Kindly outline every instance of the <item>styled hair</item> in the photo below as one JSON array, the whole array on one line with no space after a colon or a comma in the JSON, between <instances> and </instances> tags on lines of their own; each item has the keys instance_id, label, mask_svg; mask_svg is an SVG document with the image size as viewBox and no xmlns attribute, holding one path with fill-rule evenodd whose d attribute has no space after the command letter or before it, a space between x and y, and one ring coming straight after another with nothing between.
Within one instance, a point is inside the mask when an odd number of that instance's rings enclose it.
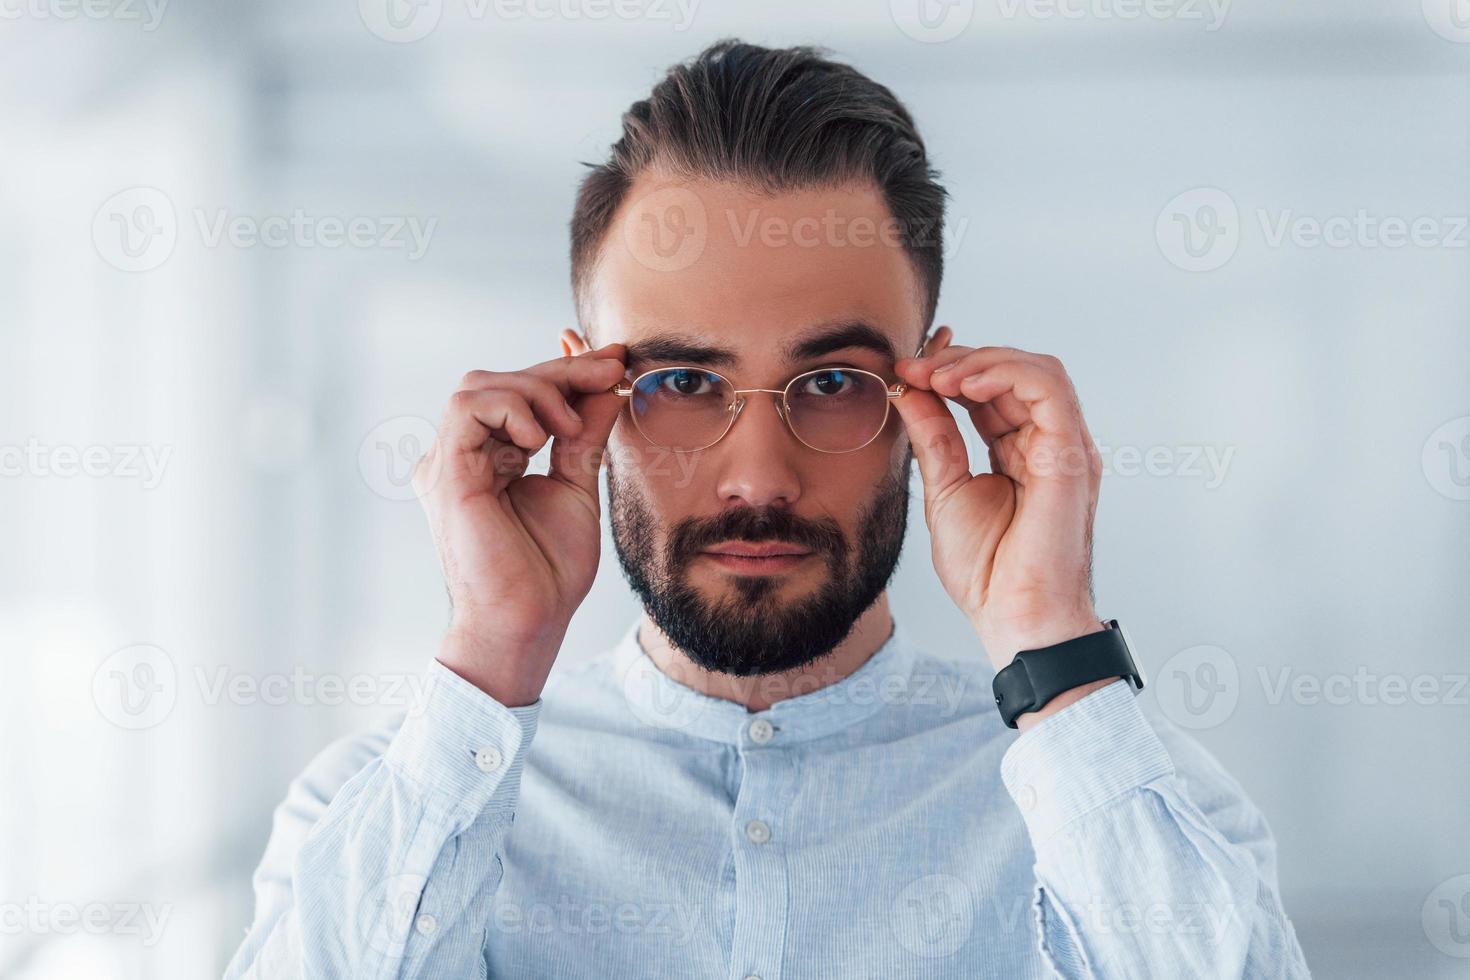
<instances>
[{"instance_id":1,"label":"styled hair","mask_svg":"<svg viewBox=\"0 0 1470 980\"><path fill-rule=\"evenodd\" d=\"M767 48L730 39L717 42L691 60L671 68L646 99L634 103L622 116L622 133L604 164L593 164L580 185L571 222L571 276L579 314L609 227L635 178L655 167L681 177L744 183L767 193L868 181L878 188L894 220L894 228L921 281L923 328L931 326L939 294L943 261L942 236L946 193L928 162L925 147L909 112L888 88L811 47Z\"/></svg>"}]
</instances>

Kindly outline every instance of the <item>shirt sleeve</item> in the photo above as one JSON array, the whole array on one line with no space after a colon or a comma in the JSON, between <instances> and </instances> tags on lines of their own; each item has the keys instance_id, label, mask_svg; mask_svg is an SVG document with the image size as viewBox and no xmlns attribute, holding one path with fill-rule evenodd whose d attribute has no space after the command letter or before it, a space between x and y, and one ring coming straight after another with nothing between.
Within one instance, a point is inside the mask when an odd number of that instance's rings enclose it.
<instances>
[{"instance_id":1,"label":"shirt sleeve","mask_svg":"<svg viewBox=\"0 0 1470 980\"><path fill-rule=\"evenodd\" d=\"M270 843L255 875L256 917L225 973L225 978L346 977L370 979L485 976L482 915L501 879L500 851L516 808L524 759L535 732L541 704L508 709L435 660L426 674L423 692L385 747L375 753L343 742L324 753L294 782L275 815Z\"/></svg>"},{"instance_id":2,"label":"shirt sleeve","mask_svg":"<svg viewBox=\"0 0 1470 980\"><path fill-rule=\"evenodd\" d=\"M1192 750L1194 770L1186 781L1124 681L1118 681L1074 703L1021 735L1003 756L1002 779L1022 813L1036 857L1034 904L1042 952L1059 977L1080 978L1143 976L1309 977L1292 925L1280 906L1275 877L1274 843L1263 818L1229 777L1199 748Z\"/></svg>"}]
</instances>

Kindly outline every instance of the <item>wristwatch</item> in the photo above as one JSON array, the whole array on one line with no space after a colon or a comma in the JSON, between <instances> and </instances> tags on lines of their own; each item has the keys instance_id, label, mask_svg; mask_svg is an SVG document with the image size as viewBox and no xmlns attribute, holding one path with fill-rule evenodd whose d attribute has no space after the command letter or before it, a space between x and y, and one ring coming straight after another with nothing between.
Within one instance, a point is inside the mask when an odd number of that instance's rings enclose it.
<instances>
[{"instance_id":1,"label":"wristwatch","mask_svg":"<svg viewBox=\"0 0 1470 980\"><path fill-rule=\"evenodd\" d=\"M1104 622L1106 629L1043 648L1018 652L1011 663L997 673L992 686L998 708L1007 727L1017 728L1016 719L1022 714L1038 710L1061 693L1084 684L1111 677L1123 677L1136 694L1142 690L1145 682L1142 670L1135 664L1122 628L1116 619Z\"/></svg>"}]
</instances>

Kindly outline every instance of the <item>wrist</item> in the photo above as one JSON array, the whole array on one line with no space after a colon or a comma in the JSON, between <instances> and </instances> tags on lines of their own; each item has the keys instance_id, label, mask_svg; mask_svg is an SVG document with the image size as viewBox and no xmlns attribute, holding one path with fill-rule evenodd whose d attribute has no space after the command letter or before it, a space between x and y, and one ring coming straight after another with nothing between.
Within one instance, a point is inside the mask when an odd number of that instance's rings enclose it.
<instances>
[{"instance_id":1,"label":"wrist","mask_svg":"<svg viewBox=\"0 0 1470 980\"><path fill-rule=\"evenodd\" d=\"M1059 694L1038 710L1019 715L1016 719L1017 729L1023 734L1031 728L1045 719L1061 711L1092 693L1106 687L1120 678L1110 677L1078 686Z\"/></svg>"},{"instance_id":2,"label":"wrist","mask_svg":"<svg viewBox=\"0 0 1470 980\"><path fill-rule=\"evenodd\" d=\"M1046 718L1061 711L1118 680L1126 678L1135 693L1144 687L1143 673L1134 660L1121 626L1112 620L1077 626L1075 633L1036 646L1034 641L1052 638L1051 632L1028 634L1028 643L1010 655L1011 663L998 668L992 686L1002 719L1011 727L1025 731Z\"/></svg>"},{"instance_id":3,"label":"wrist","mask_svg":"<svg viewBox=\"0 0 1470 980\"><path fill-rule=\"evenodd\" d=\"M1083 612L1028 617L1005 620L993 620L984 626L976 625L976 631L989 658L997 671L1010 664L1018 652L1040 649L1106 629L1105 624L1089 609Z\"/></svg>"},{"instance_id":4,"label":"wrist","mask_svg":"<svg viewBox=\"0 0 1470 980\"><path fill-rule=\"evenodd\" d=\"M539 698L560 645L559 637L554 643L544 638L526 642L489 640L484 632L451 627L442 639L437 657L439 662L505 707L516 708L531 705Z\"/></svg>"}]
</instances>

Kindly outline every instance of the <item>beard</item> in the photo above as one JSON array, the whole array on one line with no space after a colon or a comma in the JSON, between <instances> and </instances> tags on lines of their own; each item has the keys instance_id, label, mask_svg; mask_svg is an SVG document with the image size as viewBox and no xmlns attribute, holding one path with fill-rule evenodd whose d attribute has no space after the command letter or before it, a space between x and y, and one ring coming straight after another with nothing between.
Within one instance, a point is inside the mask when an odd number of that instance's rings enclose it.
<instances>
[{"instance_id":1,"label":"beard","mask_svg":"<svg viewBox=\"0 0 1470 980\"><path fill-rule=\"evenodd\" d=\"M611 465L607 473L612 535L623 573L654 623L695 665L726 675L749 676L783 672L807 665L827 655L850 634L857 620L881 596L898 564L907 524L909 474L913 458L910 450L900 468L901 477L886 476L858 519L855 549L833 518L805 519L777 507L730 509L710 519L686 518L671 526L661 552L657 545L661 526L638 491L623 486ZM703 549L720 542L757 542L777 539L805 546L827 565L827 580L810 596L785 602L778 596L783 580L778 576L731 576L732 594L710 602L688 581L687 568Z\"/></svg>"}]
</instances>

